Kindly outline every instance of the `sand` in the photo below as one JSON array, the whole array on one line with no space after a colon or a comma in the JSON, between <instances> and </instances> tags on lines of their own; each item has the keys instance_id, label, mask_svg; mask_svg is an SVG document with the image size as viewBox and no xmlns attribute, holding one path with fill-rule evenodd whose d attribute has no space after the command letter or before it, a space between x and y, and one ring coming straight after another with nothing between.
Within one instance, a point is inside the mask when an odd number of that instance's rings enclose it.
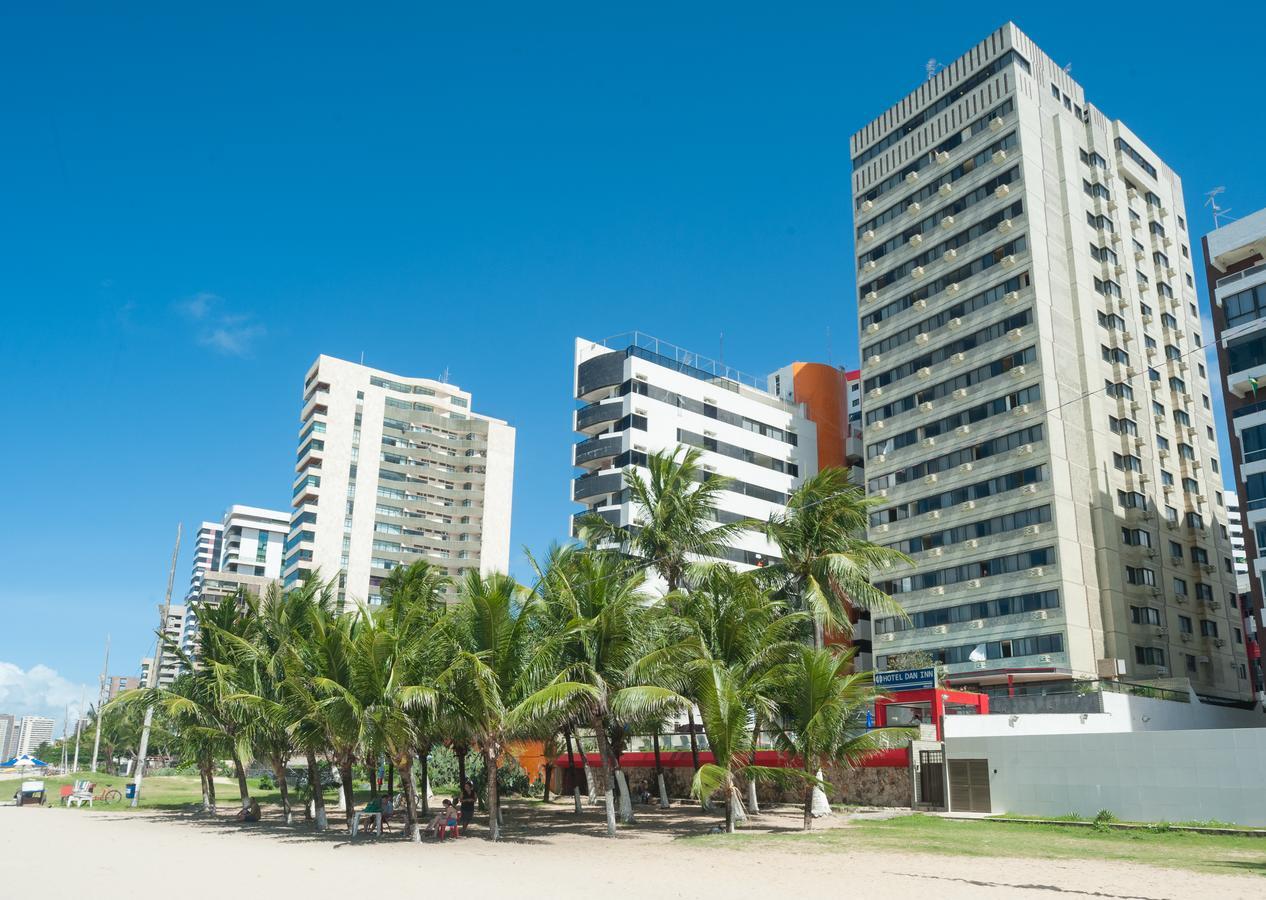
<instances>
[{"instance_id":1,"label":"sand","mask_svg":"<svg viewBox=\"0 0 1266 900\"><path fill-rule=\"evenodd\" d=\"M847 853L765 846L739 849L678 839L681 833L704 824L674 812L645 814L637 829L612 842L602 837L598 813L588 811L580 822L562 805L546 811L508 811L509 839L496 845L479 836L413 845L394 837L349 840L343 831L317 836L302 826L248 826L176 813L133 813L0 807L0 845L3 849L3 895L53 898L171 896L189 900L404 897L503 898L547 897L551 900L634 898L756 897L768 900L823 897L894 898L1049 898L1056 896L1152 900L1261 898L1262 878L1213 875L1102 861L1022 860L863 852ZM794 814L790 810L773 828L794 828Z\"/></svg>"}]
</instances>

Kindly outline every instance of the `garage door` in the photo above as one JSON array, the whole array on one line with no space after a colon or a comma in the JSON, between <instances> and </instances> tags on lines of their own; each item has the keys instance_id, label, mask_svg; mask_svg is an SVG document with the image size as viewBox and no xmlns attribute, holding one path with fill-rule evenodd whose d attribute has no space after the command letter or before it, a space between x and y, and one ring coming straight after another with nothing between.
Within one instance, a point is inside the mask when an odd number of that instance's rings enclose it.
<instances>
[{"instance_id":1,"label":"garage door","mask_svg":"<svg viewBox=\"0 0 1266 900\"><path fill-rule=\"evenodd\" d=\"M954 759L949 761L950 810L960 812L975 812L992 813L989 786L989 764L987 759Z\"/></svg>"}]
</instances>

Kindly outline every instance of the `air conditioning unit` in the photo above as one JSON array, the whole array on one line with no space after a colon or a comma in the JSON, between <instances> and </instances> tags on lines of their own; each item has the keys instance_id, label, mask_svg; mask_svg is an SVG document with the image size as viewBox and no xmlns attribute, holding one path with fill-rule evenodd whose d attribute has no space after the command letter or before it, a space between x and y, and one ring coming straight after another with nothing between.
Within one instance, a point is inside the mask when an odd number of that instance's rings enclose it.
<instances>
[{"instance_id":1,"label":"air conditioning unit","mask_svg":"<svg viewBox=\"0 0 1266 900\"><path fill-rule=\"evenodd\" d=\"M1186 632L1182 632L1180 635L1181 642L1188 643L1191 641L1191 634Z\"/></svg>"},{"instance_id":2,"label":"air conditioning unit","mask_svg":"<svg viewBox=\"0 0 1266 900\"><path fill-rule=\"evenodd\" d=\"M1166 676L1170 673L1166 666L1155 666L1155 674L1158 676Z\"/></svg>"}]
</instances>

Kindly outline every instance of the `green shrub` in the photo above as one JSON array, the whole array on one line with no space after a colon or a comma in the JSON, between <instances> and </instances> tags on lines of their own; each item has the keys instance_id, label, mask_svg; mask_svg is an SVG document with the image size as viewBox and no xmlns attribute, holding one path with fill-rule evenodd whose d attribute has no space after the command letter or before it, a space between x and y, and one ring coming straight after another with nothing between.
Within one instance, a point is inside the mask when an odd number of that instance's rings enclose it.
<instances>
[{"instance_id":1,"label":"green shrub","mask_svg":"<svg viewBox=\"0 0 1266 900\"><path fill-rule=\"evenodd\" d=\"M1117 817L1110 811L1106 809L1101 809L1096 815L1092 821L1096 829L1101 830L1108 830L1110 825L1118 821Z\"/></svg>"}]
</instances>

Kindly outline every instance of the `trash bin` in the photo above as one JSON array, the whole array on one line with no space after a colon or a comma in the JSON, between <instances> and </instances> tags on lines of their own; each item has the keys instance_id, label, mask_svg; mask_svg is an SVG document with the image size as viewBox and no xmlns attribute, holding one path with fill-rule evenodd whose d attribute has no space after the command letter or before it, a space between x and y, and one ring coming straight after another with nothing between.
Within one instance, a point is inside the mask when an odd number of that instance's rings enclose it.
<instances>
[{"instance_id":1,"label":"trash bin","mask_svg":"<svg viewBox=\"0 0 1266 900\"><path fill-rule=\"evenodd\" d=\"M127 783L125 789L125 795L126 799L134 799L136 796L136 783Z\"/></svg>"}]
</instances>

